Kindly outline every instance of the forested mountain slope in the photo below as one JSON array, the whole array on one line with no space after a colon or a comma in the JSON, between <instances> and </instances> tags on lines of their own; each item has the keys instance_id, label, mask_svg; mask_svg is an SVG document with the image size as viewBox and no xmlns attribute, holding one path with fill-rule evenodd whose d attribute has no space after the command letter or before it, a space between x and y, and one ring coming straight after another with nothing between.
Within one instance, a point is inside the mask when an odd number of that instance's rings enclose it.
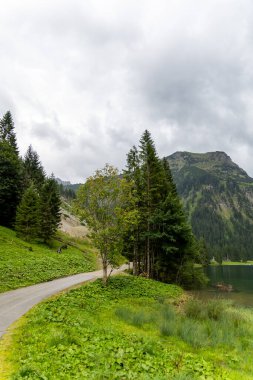
<instances>
[{"instance_id":1,"label":"forested mountain slope","mask_svg":"<svg viewBox=\"0 0 253 380\"><path fill-rule=\"evenodd\" d=\"M227 258L236 260L253 258L253 179L247 175L247 173L234 163L226 153L222 152L213 152L201 154L197 153L181 152L177 152L167 157L179 194L182 198L187 212L192 225L193 231L198 238L204 237L208 246L209 255L221 259Z\"/></svg>"}]
</instances>

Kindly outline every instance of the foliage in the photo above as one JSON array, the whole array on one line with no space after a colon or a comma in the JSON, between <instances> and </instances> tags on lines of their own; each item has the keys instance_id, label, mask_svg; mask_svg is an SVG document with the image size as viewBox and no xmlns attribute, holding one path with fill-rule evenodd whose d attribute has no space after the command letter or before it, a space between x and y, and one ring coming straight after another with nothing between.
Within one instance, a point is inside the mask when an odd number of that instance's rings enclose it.
<instances>
[{"instance_id":1,"label":"foliage","mask_svg":"<svg viewBox=\"0 0 253 380\"><path fill-rule=\"evenodd\" d=\"M82 240L77 241L61 233L60 237L61 242L55 240L51 244L51 248L44 244L32 243L28 243L15 236L15 232L4 227L0 227L0 292L4 292L13 289L38 283L73 274L95 270L96 267L94 250L88 241ZM70 244L67 249L62 250L61 254L57 254L57 248L63 244Z\"/></svg>"},{"instance_id":2,"label":"foliage","mask_svg":"<svg viewBox=\"0 0 253 380\"><path fill-rule=\"evenodd\" d=\"M17 206L20 200L22 188L21 163L19 158L14 148L6 141L0 140L0 224L9 227L13 226L15 219L16 212Z\"/></svg>"},{"instance_id":3,"label":"foliage","mask_svg":"<svg viewBox=\"0 0 253 380\"><path fill-rule=\"evenodd\" d=\"M9 144L13 150L16 155L18 156L18 149L16 139L16 135L14 131L14 123L10 111L7 111L0 120L0 141L3 141Z\"/></svg>"},{"instance_id":4,"label":"foliage","mask_svg":"<svg viewBox=\"0 0 253 380\"><path fill-rule=\"evenodd\" d=\"M13 227L16 218L16 227L18 234L28 240L34 239L39 237L48 242L54 236L60 221L60 198L57 186L53 178L46 179L46 176L38 155L30 145L22 161L19 156L14 127L11 113L8 111L0 121L0 225Z\"/></svg>"},{"instance_id":5,"label":"foliage","mask_svg":"<svg viewBox=\"0 0 253 380\"><path fill-rule=\"evenodd\" d=\"M39 231L39 237L43 239L44 243L50 241L55 235L60 223L61 217L60 209L61 201L57 183L53 177L52 177L45 180L43 184L41 189L40 200Z\"/></svg>"},{"instance_id":6,"label":"foliage","mask_svg":"<svg viewBox=\"0 0 253 380\"><path fill-rule=\"evenodd\" d=\"M253 335L252 324L247 318L252 318L251 312L235 310L230 306L224 306L221 317L217 320L207 318L207 311L204 318L200 319L185 316L184 310L173 305L180 301L178 297L182 294L180 288L146 279L128 276L112 277L105 289L100 279L37 306L27 316L23 326L13 334L14 344L11 349L12 379L58 379L153 379L210 379L221 380L252 379L252 339ZM202 308L208 308L208 304L201 304ZM224 321L228 323L228 330ZM232 314L237 314L236 319ZM160 302L162 296L164 302Z\"/></svg>"},{"instance_id":7,"label":"foliage","mask_svg":"<svg viewBox=\"0 0 253 380\"><path fill-rule=\"evenodd\" d=\"M24 177L25 187L29 187L32 182L39 190L46 177L45 172L39 158L39 156L37 152L33 150L32 146L30 145L24 157L23 161L24 173Z\"/></svg>"},{"instance_id":8,"label":"foliage","mask_svg":"<svg viewBox=\"0 0 253 380\"><path fill-rule=\"evenodd\" d=\"M135 200L131 191L131 183L119 177L117 169L113 168L112 166L106 165L104 169L96 171L94 177L89 177L85 184L79 188L76 202L81 216L87 223L91 230L91 237L95 247L100 251L104 274L104 282L107 282L108 275L107 271L108 265L113 266L119 266L122 260L123 242L123 237L135 222L136 214L134 207Z\"/></svg>"},{"instance_id":9,"label":"foliage","mask_svg":"<svg viewBox=\"0 0 253 380\"><path fill-rule=\"evenodd\" d=\"M156 152L154 143L149 132L146 130L141 137L139 151L134 146L127 155L127 166L123 176L129 181L133 181L137 199L136 206L139 216L133 232L130 239L127 235L125 242L125 250L130 260L133 260L133 274L144 273L147 277L161 280L167 282L175 282L188 287L199 285L205 283L205 276L199 272L194 271L194 262L198 262L199 250L186 217L174 183L172 177L169 165L166 160L160 160Z\"/></svg>"},{"instance_id":10,"label":"foliage","mask_svg":"<svg viewBox=\"0 0 253 380\"><path fill-rule=\"evenodd\" d=\"M17 209L16 220L15 228L17 232L17 235L22 237L27 241L35 239L38 235L39 227L39 196L35 188L32 184L24 193L20 203Z\"/></svg>"},{"instance_id":11,"label":"foliage","mask_svg":"<svg viewBox=\"0 0 253 380\"><path fill-rule=\"evenodd\" d=\"M55 236L56 232L61 220L60 209L61 202L57 184L54 178L53 177L45 179L40 189L40 194L32 182L29 188L26 189L19 205L17 209L15 229L16 229L18 235L28 241L41 238L45 243L49 243L51 239Z\"/></svg>"},{"instance_id":12,"label":"foliage","mask_svg":"<svg viewBox=\"0 0 253 380\"><path fill-rule=\"evenodd\" d=\"M59 185L59 191L61 196L67 200L70 201L76 198L76 192L71 188L66 187L68 186L63 186L63 185L61 182Z\"/></svg>"}]
</instances>

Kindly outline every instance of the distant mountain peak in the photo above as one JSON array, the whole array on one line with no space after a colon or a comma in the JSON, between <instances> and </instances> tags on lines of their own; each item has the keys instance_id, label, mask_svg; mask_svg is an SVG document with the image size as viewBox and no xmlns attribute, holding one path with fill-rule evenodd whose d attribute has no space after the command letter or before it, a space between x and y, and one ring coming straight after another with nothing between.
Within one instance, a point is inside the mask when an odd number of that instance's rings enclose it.
<instances>
[{"instance_id":1,"label":"distant mountain peak","mask_svg":"<svg viewBox=\"0 0 253 380\"><path fill-rule=\"evenodd\" d=\"M248 174L235 163L232 160L229 155L222 151L218 151L203 153L193 153L185 151L178 151L165 158L169 161L172 171L177 172L184 167L189 166L193 166L203 170L219 177L223 177L223 179L235 177L239 180L247 180L252 181Z\"/></svg>"},{"instance_id":2,"label":"distant mountain peak","mask_svg":"<svg viewBox=\"0 0 253 380\"><path fill-rule=\"evenodd\" d=\"M59 185L62 184L63 186L67 186L72 184L71 183L70 181L64 181L59 178L56 178L56 180Z\"/></svg>"},{"instance_id":3,"label":"distant mountain peak","mask_svg":"<svg viewBox=\"0 0 253 380\"><path fill-rule=\"evenodd\" d=\"M185 151L178 151L169 156L169 157L173 159L184 158L182 159L193 158L202 160L204 159L208 159L227 160L232 161L230 157L223 151L218 151L202 153L196 153Z\"/></svg>"},{"instance_id":4,"label":"distant mountain peak","mask_svg":"<svg viewBox=\"0 0 253 380\"><path fill-rule=\"evenodd\" d=\"M204 153L176 152L166 158L169 163L173 177L175 181L179 195L182 197L186 211L192 224L193 231L198 238L204 237L207 244L210 256L220 257L231 257L236 260L253 258L253 179L242 169L223 151L216 151Z\"/></svg>"}]
</instances>

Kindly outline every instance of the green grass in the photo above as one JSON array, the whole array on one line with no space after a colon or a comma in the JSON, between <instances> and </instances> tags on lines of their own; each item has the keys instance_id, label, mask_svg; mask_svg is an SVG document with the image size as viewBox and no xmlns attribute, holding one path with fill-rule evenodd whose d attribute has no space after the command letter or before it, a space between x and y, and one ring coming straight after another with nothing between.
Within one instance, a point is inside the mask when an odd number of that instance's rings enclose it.
<instances>
[{"instance_id":1,"label":"green grass","mask_svg":"<svg viewBox=\"0 0 253 380\"><path fill-rule=\"evenodd\" d=\"M12 334L8 354L3 361L3 368L8 368L9 375L0 373L1 380L36 380L40 379L55 380L89 379L94 380L117 379L122 380L126 379L187 380L191 379L222 380L253 379L252 349L253 332L251 312L235 309L229 304L215 302L206 304L199 301L190 301L182 303L182 290L176 286L164 284L142 278L123 275L111 278L109 286L104 288L100 280L93 282L47 301L37 306L24 318L22 323Z\"/></svg>"},{"instance_id":2,"label":"green grass","mask_svg":"<svg viewBox=\"0 0 253 380\"><path fill-rule=\"evenodd\" d=\"M240 262L228 261L224 261L223 260L222 265L253 265L253 261Z\"/></svg>"},{"instance_id":3,"label":"green grass","mask_svg":"<svg viewBox=\"0 0 253 380\"><path fill-rule=\"evenodd\" d=\"M58 237L63 241L67 241L74 245L62 250L62 253L58 255L57 250L63 243L58 241L53 241L50 248L44 244L29 243L17 238L15 232L4 227L0 227L0 292L4 292L9 290L34 284L77 273L95 270L96 265L95 260L95 256L91 246L88 242L76 240L61 233Z\"/></svg>"}]
</instances>

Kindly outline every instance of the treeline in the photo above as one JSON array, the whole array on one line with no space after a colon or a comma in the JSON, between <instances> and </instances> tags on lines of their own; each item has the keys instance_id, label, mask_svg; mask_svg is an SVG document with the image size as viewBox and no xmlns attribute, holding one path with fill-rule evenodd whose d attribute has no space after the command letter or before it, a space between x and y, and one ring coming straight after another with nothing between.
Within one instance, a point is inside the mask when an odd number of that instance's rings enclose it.
<instances>
[{"instance_id":1,"label":"treeline","mask_svg":"<svg viewBox=\"0 0 253 380\"><path fill-rule=\"evenodd\" d=\"M197 242L193 235L191 228L184 213L176 188L173 182L168 162L159 158L156 152L154 143L149 132L145 131L140 141L139 148L133 147L127 155L127 164L123 174L119 175L118 170L108 165L103 170L97 170L93 176L88 178L85 184L80 187L77 193L77 198L75 203L81 218L83 218L90 228L93 242L100 252L104 273L104 283L106 284L108 276L108 266L114 267L120 264L123 255L133 262L133 275L140 275L166 282L175 282L186 287L200 286L205 280L202 270L196 271L193 264L204 259L206 251L203 242Z\"/></svg>"},{"instance_id":2,"label":"treeline","mask_svg":"<svg viewBox=\"0 0 253 380\"><path fill-rule=\"evenodd\" d=\"M60 195L67 200L70 201L74 200L76 197L76 193L73 189L63 185L61 182L59 185L58 183Z\"/></svg>"},{"instance_id":3,"label":"treeline","mask_svg":"<svg viewBox=\"0 0 253 380\"><path fill-rule=\"evenodd\" d=\"M24 157L20 157L14 128L14 124L11 113L8 111L0 120L0 225L16 229L18 235L27 240L38 239L47 242L54 236L60 221L60 196L58 186L53 176L47 177L38 155L30 145Z\"/></svg>"},{"instance_id":4,"label":"treeline","mask_svg":"<svg viewBox=\"0 0 253 380\"><path fill-rule=\"evenodd\" d=\"M204 237L206 241L209 258L215 257L218 262L222 262L223 260L242 261L252 260L253 256L253 228L252 223L243 216L241 212L232 207L230 213L231 213L229 218L223 217L221 213L216 208L212 209L209 204L203 204L203 201L200 209L199 205L191 216L192 229L197 237Z\"/></svg>"},{"instance_id":5,"label":"treeline","mask_svg":"<svg viewBox=\"0 0 253 380\"><path fill-rule=\"evenodd\" d=\"M184 213L182 204L173 181L169 165L166 159L160 159L157 154L154 143L149 132L146 130L140 139L139 148L133 147L127 155L127 164L124 173L124 177L134 183L134 189L137 199L136 205L139 215L138 222L135 229L131 235L125 239L125 250L132 261L134 274L145 273L147 277L163 281L176 282L185 286L199 285L204 279L201 271L197 272L194 268L194 263L199 262L204 262L206 253L205 248L202 241L198 242L194 237L190 226Z\"/></svg>"},{"instance_id":6,"label":"treeline","mask_svg":"<svg viewBox=\"0 0 253 380\"><path fill-rule=\"evenodd\" d=\"M235 180L219 178L218 174L214 175L204 170L194 167L186 167L174 174L177 185L177 189L184 200L185 208L192 226L193 232L197 239L205 238L209 259L215 258L220 263L224 260L244 261L253 259L253 216L252 203L249 188L240 186Z\"/></svg>"}]
</instances>

